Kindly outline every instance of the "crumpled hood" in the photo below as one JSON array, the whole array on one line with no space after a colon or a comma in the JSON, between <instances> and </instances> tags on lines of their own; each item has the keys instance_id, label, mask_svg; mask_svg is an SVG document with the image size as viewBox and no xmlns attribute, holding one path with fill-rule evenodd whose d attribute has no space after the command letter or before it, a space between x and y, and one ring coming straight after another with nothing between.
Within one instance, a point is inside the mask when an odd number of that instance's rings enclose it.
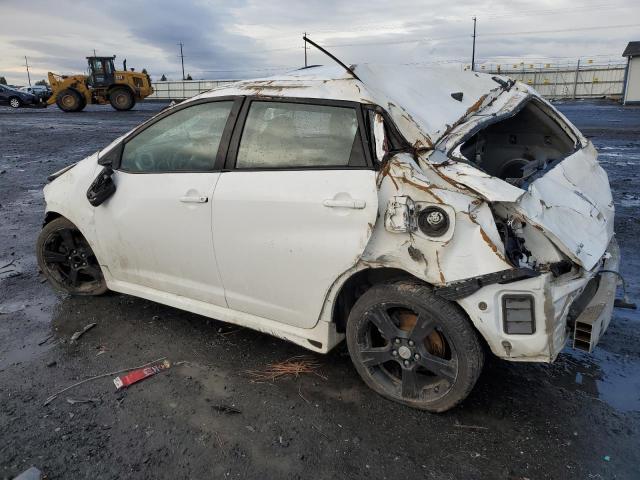
<instances>
[{"instance_id":1,"label":"crumpled hood","mask_svg":"<svg viewBox=\"0 0 640 480\"><path fill-rule=\"evenodd\" d=\"M413 145L417 147L431 147L449 130L469 114L477 110L486 97L500 93L503 89L490 75L474 72L443 69L428 69L410 66L394 66L370 64L354 65L352 68L375 100L386 99L380 105L387 109L403 135L412 142L421 137L415 130L416 126L424 137L423 145ZM462 101L454 99L450 94L462 92Z\"/></svg>"}]
</instances>

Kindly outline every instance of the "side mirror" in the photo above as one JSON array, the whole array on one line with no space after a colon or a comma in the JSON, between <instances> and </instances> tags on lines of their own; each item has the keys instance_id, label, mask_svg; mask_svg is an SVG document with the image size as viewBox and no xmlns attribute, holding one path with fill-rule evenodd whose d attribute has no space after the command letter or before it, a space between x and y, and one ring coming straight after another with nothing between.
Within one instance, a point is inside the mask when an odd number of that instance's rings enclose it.
<instances>
[{"instance_id":1,"label":"side mirror","mask_svg":"<svg viewBox=\"0 0 640 480\"><path fill-rule=\"evenodd\" d=\"M94 180L87 191L86 195L89 202L92 206L96 207L100 205L116 192L116 186L111 177L114 171L108 166L103 169Z\"/></svg>"}]
</instances>

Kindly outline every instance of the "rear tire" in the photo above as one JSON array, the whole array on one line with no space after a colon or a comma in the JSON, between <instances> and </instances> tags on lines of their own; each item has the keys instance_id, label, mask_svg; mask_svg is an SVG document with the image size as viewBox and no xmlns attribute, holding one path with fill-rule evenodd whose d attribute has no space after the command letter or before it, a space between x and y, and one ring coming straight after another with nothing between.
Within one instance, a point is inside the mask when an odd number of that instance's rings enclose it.
<instances>
[{"instance_id":1,"label":"rear tire","mask_svg":"<svg viewBox=\"0 0 640 480\"><path fill-rule=\"evenodd\" d=\"M443 412L454 407L468 396L480 375L484 361L484 352L478 335L464 313L458 306L435 295L429 286L410 282L375 285L359 298L350 313L347 326L347 342L350 355L357 371L368 386L383 397L408 406L433 412Z\"/></svg>"},{"instance_id":2,"label":"rear tire","mask_svg":"<svg viewBox=\"0 0 640 480\"><path fill-rule=\"evenodd\" d=\"M22 104L22 103L19 98L15 97L13 97L9 100L9 104L12 108L16 109L19 108Z\"/></svg>"},{"instance_id":3,"label":"rear tire","mask_svg":"<svg viewBox=\"0 0 640 480\"><path fill-rule=\"evenodd\" d=\"M110 102L113 108L119 111L126 111L132 109L135 104L135 99L132 93L129 89L122 87L118 87L120 88L115 88L110 92L109 97Z\"/></svg>"},{"instance_id":4,"label":"rear tire","mask_svg":"<svg viewBox=\"0 0 640 480\"><path fill-rule=\"evenodd\" d=\"M59 93L56 98L56 104L62 111L67 112L77 112L83 109L85 101L82 95L77 91L73 89L69 88Z\"/></svg>"},{"instance_id":5,"label":"rear tire","mask_svg":"<svg viewBox=\"0 0 640 480\"><path fill-rule=\"evenodd\" d=\"M107 285L96 257L88 243L76 226L64 217L58 217L43 227L38 237L36 247L38 266L53 288L61 292L76 295L101 295L108 291Z\"/></svg>"}]
</instances>

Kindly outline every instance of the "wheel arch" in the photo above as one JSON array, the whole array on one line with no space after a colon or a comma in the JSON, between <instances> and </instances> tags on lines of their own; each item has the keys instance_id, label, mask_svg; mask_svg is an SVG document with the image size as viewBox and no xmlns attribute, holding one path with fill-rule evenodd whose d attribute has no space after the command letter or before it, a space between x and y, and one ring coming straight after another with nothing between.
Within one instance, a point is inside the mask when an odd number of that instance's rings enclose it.
<instances>
[{"instance_id":1,"label":"wheel arch","mask_svg":"<svg viewBox=\"0 0 640 480\"><path fill-rule=\"evenodd\" d=\"M409 281L430 287L434 287L430 283L402 269L387 267L363 267L350 273L338 287L334 299L331 303L331 322L335 324L336 332L345 333L349 315L358 298L375 285L400 281ZM482 330L478 328L476 322L461 304L457 302L449 302L466 317L475 330L486 352L492 351Z\"/></svg>"},{"instance_id":2,"label":"wheel arch","mask_svg":"<svg viewBox=\"0 0 640 480\"><path fill-rule=\"evenodd\" d=\"M43 228L54 220L59 218L63 218L71 222L85 239L93 251L101 267L104 268L105 266L102 261L102 252L100 251L97 239L94 235L88 235L86 230L79 226L82 222L72 218L75 216L62 213L59 213L64 209L55 209L46 211L42 225Z\"/></svg>"},{"instance_id":3,"label":"wheel arch","mask_svg":"<svg viewBox=\"0 0 640 480\"><path fill-rule=\"evenodd\" d=\"M342 333L346 331L347 320L350 312L359 297L372 287L381 283L391 282L403 280L408 280L417 282L431 287L431 285L412 274L402 269L387 267L364 267L351 272L344 279L337 289L334 300L331 303L331 321L335 324L337 332Z\"/></svg>"},{"instance_id":4,"label":"wheel arch","mask_svg":"<svg viewBox=\"0 0 640 480\"><path fill-rule=\"evenodd\" d=\"M42 226L44 227L45 226L49 223L57 218L62 217L63 217L63 215L57 212L53 211L46 211Z\"/></svg>"}]
</instances>

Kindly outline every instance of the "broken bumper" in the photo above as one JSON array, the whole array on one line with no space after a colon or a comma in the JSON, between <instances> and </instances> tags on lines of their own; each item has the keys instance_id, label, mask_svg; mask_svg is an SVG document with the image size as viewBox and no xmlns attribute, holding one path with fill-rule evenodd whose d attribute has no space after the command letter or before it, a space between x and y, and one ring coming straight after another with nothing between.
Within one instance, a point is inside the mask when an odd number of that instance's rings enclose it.
<instances>
[{"instance_id":1,"label":"broken bumper","mask_svg":"<svg viewBox=\"0 0 640 480\"><path fill-rule=\"evenodd\" d=\"M539 276L509 283L488 285L467 297L457 300L489 345L493 353L500 358L515 361L553 362L571 336L579 340L572 345L583 350L591 351L603 334L610 322L616 290L617 275L608 273L599 273L601 269L617 271L620 259L617 243L613 238L599 264L590 271L571 277L566 275L556 278L550 273L544 273ZM504 320L503 298L526 296L532 299L533 320L534 324L533 333L527 334L506 332ZM593 289L587 288L590 283L598 285Z\"/></svg>"},{"instance_id":2,"label":"broken bumper","mask_svg":"<svg viewBox=\"0 0 640 480\"><path fill-rule=\"evenodd\" d=\"M575 320L573 339L573 348L591 352L598 342L610 324L618 282L618 275L611 272L618 272L620 260L620 252L616 240L612 239L607 250L609 257L604 261L603 272L599 274L599 282L595 294Z\"/></svg>"}]
</instances>

